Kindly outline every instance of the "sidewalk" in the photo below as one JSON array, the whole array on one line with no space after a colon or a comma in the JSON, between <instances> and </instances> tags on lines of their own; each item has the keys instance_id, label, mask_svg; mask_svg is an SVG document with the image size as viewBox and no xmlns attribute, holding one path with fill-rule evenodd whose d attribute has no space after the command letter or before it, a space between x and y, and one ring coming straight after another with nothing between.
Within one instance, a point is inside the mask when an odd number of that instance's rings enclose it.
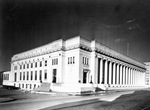
<instances>
[{"instance_id":1,"label":"sidewalk","mask_svg":"<svg viewBox=\"0 0 150 110\"><path fill-rule=\"evenodd\" d=\"M134 93L134 91L127 91L125 92L121 92L109 94L103 94L88 96L82 97L84 96L76 96L79 98L74 98L66 100L60 101L62 100L57 101L57 103L55 102L52 103L54 104L50 104L48 108L44 108L47 109L56 109L68 107L80 105L91 103L97 102L100 101L106 101L110 102L115 100L117 98L121 96L121 95L130 94Z\"/></svg>"},{"instance_id":2,"label":"sidewalk","mask_svg":"<svg viewBox=\"0 0 150 110\"><path fill-rule=\"evenodd\" d=\"M9 108L14 107L13 110L19 109L24 110L29 110L46 109L55 109L69 107L79 105L91 103L101 101L112 101L119 97L120 96L124 94L131 94L135 91L128 91L124 92L117 92L102 94L91 95L85 96L57 96L45 95L41 95L36 98L31 98L23 100L18 100L7 103L0 103L0 107L3 107L3 110L8 110L8 106ZM15 106L16 105L18 106Z\"/></svg>"}]
</instances>

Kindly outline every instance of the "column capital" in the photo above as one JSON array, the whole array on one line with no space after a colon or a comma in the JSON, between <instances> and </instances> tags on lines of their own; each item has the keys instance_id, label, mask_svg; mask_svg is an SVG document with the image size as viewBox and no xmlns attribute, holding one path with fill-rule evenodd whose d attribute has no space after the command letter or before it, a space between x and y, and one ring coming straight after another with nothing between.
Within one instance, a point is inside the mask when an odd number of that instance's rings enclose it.
<instances>
[{"instance_id":1,"label":"column capital","mask_svg":"<svg viewBox=\"0 0 150 110\"><path fill-rule=\"evenodd\" d=\"M109 61L108 58L104 58L102 59L108 62Z\"/></svg>"},{"instance_id":2,"label":"column capital","mask_svg":"<svg viewBox=\"0 0 150 110\"><path fill-rule=\"evenodd\" d=\"M103 57L98 55L97 57L103 59Z\"/></svg>"}]
</instances>

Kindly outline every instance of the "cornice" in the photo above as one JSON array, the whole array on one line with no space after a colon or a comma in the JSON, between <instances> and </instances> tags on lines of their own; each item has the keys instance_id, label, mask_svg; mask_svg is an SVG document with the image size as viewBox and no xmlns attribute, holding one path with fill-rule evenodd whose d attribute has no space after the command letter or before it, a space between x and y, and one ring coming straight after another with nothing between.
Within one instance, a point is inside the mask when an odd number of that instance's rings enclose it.
<instances>
[{"instance_id":1,"label":"cornice","mask_svg":"<svg viewBox=\"0 0 150 110\"><path fill-rule=\"evenodd\" d=\"M52 45L50 44L43 46L39 47L36 49L30 50L26 52L21 53L13 56L12 58L12 62L21 60L30 58L39 56L44 55L55 52L60 51L68 51L70 50L79 48L86 51L91 52L95 52L103 55L114 59L117 60L125 62L125 63L129 64L143 68L145 68L145 65L134 60L124 55L119 53L119 52L112 50L112 49L105 46L97 42L93 42L95 43L88 41L88 42L84 39L82 39L82 41L76 44L69 46L66 47L64 42L66 41L63 41L63 43L60 47L60 44L57 48L57 45L57 44ZM92 47L90 47L89 43L93 44L92 45ZM56 45L56 48L53 48L54 45L55 47ZM49 46L52 46L52 47L49 48ZM80 43L84 42L83 43L83 44ZM61 39L60 41L62 41Z\"/></svg>"},{"instance_id":2,"label":"cornice","mask_svg":"<svg viewBox=\"0 0 150 110\"><path fill-rule=\"evenodd\" d=\"M95 52L96 52L100 54L104 55L108 57L110 57L117 60L122 61L128 64L140 67L142 67L144 70L145 66L145 65L133 60L134 59L132 59L121 54L116 52L112 53L109 53L103 50L101 49L103 48L98 49L97 47L95 50Z\"/></svg>"}]
</instances>

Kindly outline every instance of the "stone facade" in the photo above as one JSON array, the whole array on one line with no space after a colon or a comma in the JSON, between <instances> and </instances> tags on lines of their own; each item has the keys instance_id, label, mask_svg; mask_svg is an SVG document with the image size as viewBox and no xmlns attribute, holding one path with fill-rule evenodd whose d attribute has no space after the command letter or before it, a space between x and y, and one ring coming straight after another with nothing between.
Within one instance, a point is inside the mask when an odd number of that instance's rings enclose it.
<instances>
[{"instance_id":1,"label":"stone facade","mask_svg":"<svg viewBox=\"0 0 150 110\"><path fill-rule=\"evenodd\" d=\"M89 41L84 39L79 36L72 38L65 41L61 39L50 43L46 45L37 48L21 53L17 54L12 57L11 64L11 77L16 87L20 87L21 89L30 90L40 87L41 83L50 83L50 88L52 91L69 92L74 92L91 91L96 90L93 88L110 89L116 89L121 88L119 89L136 88L141 88L145 87L145 73L146 69L144 64L140 63L105 46L99 43L95 40L93 41Z\"/></svg>"}]
</instances>

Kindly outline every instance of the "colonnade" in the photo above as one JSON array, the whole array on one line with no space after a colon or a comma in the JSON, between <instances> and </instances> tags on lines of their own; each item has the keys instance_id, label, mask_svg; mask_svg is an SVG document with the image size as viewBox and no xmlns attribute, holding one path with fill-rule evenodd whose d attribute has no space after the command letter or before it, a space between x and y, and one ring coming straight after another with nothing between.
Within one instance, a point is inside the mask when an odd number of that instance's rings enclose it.
<instances>
[{"instance_id":1,"label":"colonnade","mask_svg":"<svg viewBox=\"0 0 150 110\"><path fill-rule=\"evenodd\" d=\"M143 70L141 70L143 69L134 65L129 64L124 62L118 61L115 60L115 61L105 59L101 58L97 58L97 63L98 61L97 66L98 64L97 69L97 73L96 77L97 75L96 83L99 84L107 84L111 86L115 85L120 86L124 86L128 87L127 86L131 87L136 86L141 86L145 84L145 74Z\"/></svg>"}]
</instances>

